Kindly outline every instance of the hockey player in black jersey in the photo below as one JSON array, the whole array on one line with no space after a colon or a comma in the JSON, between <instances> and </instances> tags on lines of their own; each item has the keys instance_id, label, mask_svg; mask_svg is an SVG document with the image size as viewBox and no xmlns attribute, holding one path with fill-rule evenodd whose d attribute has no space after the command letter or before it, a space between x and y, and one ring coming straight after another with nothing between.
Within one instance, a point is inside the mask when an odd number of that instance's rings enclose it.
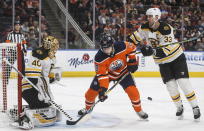
<instances>
[{"instance_id":1,"label":"hockey player in black jersey","mask_svg":"<svg viewBox=\"0 0 204 131\"><path fill-rule=\"evenodd\" d=\"M156 48L170 43L178 42L177 41L174 36L173 29L170 25L164 22L160 22L159 20L161 16L161 12L159 8L151 8L146 11L146 14L148 22L142 24L140 28L131 35L130 35L129 39L130 41L135 43L136 44L141 44L141 53L145 56L153 56L155 63L159 65L160 73L164 83L165 83L168 91L172 99L176 106L177 110L176 114L179 118L179 119L183 117L184 108L182 102L180 94L178 87L180 87L184 93L192 108L195 120L199 120L200 116L201 116L199 107L197 101L196 95L193 89L189 80L189 76L188 69L185 56L183 52L182 46L179 44L169 45L162 48Z\"/></svg>"}]
</instances>

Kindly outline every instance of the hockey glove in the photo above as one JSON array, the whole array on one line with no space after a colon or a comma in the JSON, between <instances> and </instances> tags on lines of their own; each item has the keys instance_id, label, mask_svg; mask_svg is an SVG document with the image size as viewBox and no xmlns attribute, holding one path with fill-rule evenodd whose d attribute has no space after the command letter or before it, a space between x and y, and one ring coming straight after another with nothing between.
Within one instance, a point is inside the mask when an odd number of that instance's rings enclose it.
<instances>
[{"instance_id":1,"label":"hockey glove","mask_svg":"<svg viewBox=\"0 0 204 131\"><path fill-rule=\"evenodd\" d=\"M141 45L141 52L143 55L144 56L151 56L154 52L153 48L151 46L147 45L143 45L142 47Z\"/></svg>"},{"instance_id":2,"label":"hockey glove","mask_svg":"<svg viewBox=\"0 0 204 131\"><path fill-rule=\"evenodd\" d=\"M127 68L129 72L134 73L136 70L137 72L138 66L138 61L137 63L136 59L130 59L127 64Z\"/></svg>"},{"instance_id":3,"label":"hockey glove","mask_svg":"<svg viewBox=\"0 0 204 131\"><path fill-rule=\"evenodd\" d=\"M105 93L107 90L108 89L104 87L100 87L99 92L99 99L102 103L103 102L108 98L107 94L106 96Z\"/></svg>"}]
</instances>

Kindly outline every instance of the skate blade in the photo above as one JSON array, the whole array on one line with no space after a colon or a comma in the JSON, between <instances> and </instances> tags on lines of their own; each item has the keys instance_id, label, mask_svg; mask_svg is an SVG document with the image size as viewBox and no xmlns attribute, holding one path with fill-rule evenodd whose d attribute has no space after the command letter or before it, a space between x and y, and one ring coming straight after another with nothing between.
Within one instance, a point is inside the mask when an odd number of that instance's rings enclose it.
<instances>
[{"instance_id":1,"label":"skate blade","mask_svg":"<svg viewBox=\"0 0 204 131\"><path fill-rule=\"evenodd\" d=\"M198 119L194 119L195 122L200 122L200 118L196 118Z\"/></svg>"},{"instance_id":2,"label":"skate blade","mask_svg":"<svg viewBox=\"0 0 204 131\"><path fill-rule=\"evenodd\" d=\"M30 126L20 126L18 122L17 122L10 123L11 126L25 130L30 130L34 128Z\"/></svg>"},{"instance_id":3,"label":"skate blade","mask_svg":"<svg viewBox=\"0 0 204 131\"><path fill-rule=\"evenodd\" d=\"M182 114L181 116L177 116L178 121L179 120L183 120L184 118L184 116Z\"/></svg>"},{"instance_id":4,"label":"skate blade","mask_svg":"<svg viewBox=\"0 0 204 131\"><path fill-rule=\"evenodd\" d=\"M139 121L149 121L148 117L147 119L139 118Z\"/></svg>"}]
</instances>

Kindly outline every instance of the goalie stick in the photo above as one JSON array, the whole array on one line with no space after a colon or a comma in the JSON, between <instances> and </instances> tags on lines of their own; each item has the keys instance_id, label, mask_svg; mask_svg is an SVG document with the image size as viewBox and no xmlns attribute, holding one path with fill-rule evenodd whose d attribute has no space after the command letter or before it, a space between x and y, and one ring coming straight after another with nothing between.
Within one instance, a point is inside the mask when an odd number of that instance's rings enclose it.
<instances>
[{"instance_id":1,"label":"goalie stick","mask_svg":"<svg viewBox=\"0 0 204 131\"><path fill-rule=\"evenodd\" d=\"M3 58L3 62L4 61L10 66L19 74L27 81L40 93L41 93L37 87L25 76L15 67L5 58ZM73 118L66 113L61 107L52 100L49 100L50 104L52 104L55 108L56 106L57 111L58 110L65 115L68 119L72 120Z\"/></svg>"},{"instance_id":2,"label":"goalie stick","mask_svg":"<svg viewBox=\"0 0 204 131\"><path fill-rule=\"evenodd\" d=\"M97 100L92 106L88 111L87 109L87 112L79 117L78 119L74 121L68 120L66 122L67 125L74 125L78 123L80 121L86 116L87 116L87 114L91 113L93 109L100 101L101 100ZM129 74L129 72L127 73L120 78L111 88L106 91L105 95L106 95L112 91L125 77Z\"/></svg>"},{"instance_id":3,"label":"goalie stick","mask_svg":"<svg viewBox=\"0 0 204 131\"><path fill-rule=\"evenodd\" d=\"M179 42L175 42L164 45L159 46L155 48L152 49L156 49L166 47L170 45L181 44L188 42L190 42L196 40L201 37L202 37L203 33L204 35L204 30L201 34L195 37L191 38L187 40L184 40ZM138 51L138 52L135 53L137 54L142 53L140 52L142 51Z\"/></svg>"}]
</instances>

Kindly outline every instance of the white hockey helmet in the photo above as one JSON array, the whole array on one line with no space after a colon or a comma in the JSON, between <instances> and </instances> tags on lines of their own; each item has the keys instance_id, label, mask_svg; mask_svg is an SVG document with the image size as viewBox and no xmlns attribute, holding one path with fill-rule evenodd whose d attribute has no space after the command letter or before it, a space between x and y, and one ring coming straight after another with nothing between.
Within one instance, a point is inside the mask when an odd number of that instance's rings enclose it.
<instances>
[{"instance_id":1,"label":"white hockey helmet","mask_svg":"<svg viewBox=\"0 0 204 131\"><path fill-rule=\"evenodd\" d=\"M161 12L159 8L150 8L146 11L146 15L152 15L155 20L156 16L158 16L158 21L161 17Z\"/></svg>"}]
</instances>

